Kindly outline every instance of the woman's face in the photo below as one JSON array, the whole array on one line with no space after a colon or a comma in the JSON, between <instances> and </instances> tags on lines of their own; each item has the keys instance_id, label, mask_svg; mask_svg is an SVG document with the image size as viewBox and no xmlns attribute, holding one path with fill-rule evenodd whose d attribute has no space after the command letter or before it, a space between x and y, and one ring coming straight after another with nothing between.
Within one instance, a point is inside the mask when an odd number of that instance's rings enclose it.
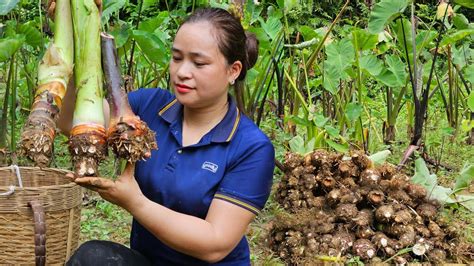
<instances>
[{"instance_id":1,"label":"woman's face","mask_svg":"<svg viewBox=\"0 0 474 266\"><path fill-rule=\"evenodd\" d=\"M215 106L227 102L227 92L229 82L236 79L240 72L242 66L239 60L229 65L223 54L219 50L217 40L214 35L216 32L210 23L205 21L201 22L187 23L181 26L175 38L172 49L172 58L170 64L170 68L171 86L174 90L177 98L180 103L189 108L203 108Z\"/></svg>"}]
</instances>

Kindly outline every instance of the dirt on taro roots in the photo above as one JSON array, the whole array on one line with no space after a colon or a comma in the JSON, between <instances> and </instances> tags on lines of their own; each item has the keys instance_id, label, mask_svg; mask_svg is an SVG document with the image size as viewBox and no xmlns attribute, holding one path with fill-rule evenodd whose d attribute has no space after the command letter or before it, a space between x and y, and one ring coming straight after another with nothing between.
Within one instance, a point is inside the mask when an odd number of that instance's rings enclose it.
<instances>
[{"instance_id":1,"label":"dirt on taro roots","mask_svg":"<svg viewBox=\"0 0 474 266\"><path fill-rule=\"evenodd\" d=\"M275 191L275 198L285 211L276 215L270 224L266 241L273 253L287 264L309 264L328 260L344 262L356 257L362 262L380 262L391 258L391 263L403 264L412 261L436 263L455 261L458 257L471 252L472 246L459 240L459 229L440 215L441 207L438 202L427 199L427 191L420 185L410 183L408 176L397 171L392 165L385 164L376 168L363 152L352 152L350 156L318 150L305 156L293 153L287 153L285 160L286 171Z\"/></svg>"}]
</instances>

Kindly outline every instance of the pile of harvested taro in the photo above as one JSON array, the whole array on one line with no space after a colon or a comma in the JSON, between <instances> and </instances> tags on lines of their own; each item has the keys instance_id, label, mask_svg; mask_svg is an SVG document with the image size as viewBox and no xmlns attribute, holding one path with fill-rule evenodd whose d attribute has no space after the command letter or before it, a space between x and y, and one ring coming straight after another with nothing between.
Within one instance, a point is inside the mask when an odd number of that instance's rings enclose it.
<instances>
[{"instance_id":1,"label":"pile of harvested taro","mask_svg":"<svg viewBox=\"0 0 474 266\"><path fill-rule=\"evenodd\" d=\"M352 258L365 262L379 262L388 260L392 263L402 264L412 261L427 261L433 263L445 262L458 255L461 249L471 249L471 246L460 245L458 235L459 228L447 222L445 216L438 215L441 210L440 204L427 198L427 192L421 185L410 183L408 176L397 172L393 165L386 164L375 168L367 156L360 152L353 152L350 156L318 150L305 156L292 153L287 154L285 160L285 173L275 192L275 199L286 211L277 215L270 225L267 241L272 251L287 264L309 264L323 260L347 262Z\"/></svg>"}]
</instances>

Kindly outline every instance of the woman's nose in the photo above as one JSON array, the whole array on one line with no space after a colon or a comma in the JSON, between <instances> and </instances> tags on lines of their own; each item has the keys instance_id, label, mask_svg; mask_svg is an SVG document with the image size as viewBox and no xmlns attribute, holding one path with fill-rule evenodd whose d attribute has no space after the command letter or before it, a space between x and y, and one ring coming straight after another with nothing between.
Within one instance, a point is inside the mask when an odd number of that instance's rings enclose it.
<instances>
[{"instance_id":1,"label":"woman's nose","mask_svg":"<svg viewBox=\"0 0 474 266\"><path fill-rule=\"evenodd\" d=\"M181 62L183 63L179 64L177 71L178 78L182 79L186 79L191 78L192 74L191 68L191 64L187 62Z\"/></svg>"}]
</instances>

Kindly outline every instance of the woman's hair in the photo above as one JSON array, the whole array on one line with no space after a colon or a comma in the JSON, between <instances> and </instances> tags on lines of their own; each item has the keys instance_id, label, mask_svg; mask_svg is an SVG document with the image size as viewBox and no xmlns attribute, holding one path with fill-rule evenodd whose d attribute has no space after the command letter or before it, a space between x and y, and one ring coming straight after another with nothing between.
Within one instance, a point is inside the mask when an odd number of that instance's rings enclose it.
<instances>
[{"instance_id":1,"label":"woman's hair","mask_svg":"<svg viewBox=\"0 0 474 266\"><path fill-rule=\"evenodd\" d=\"M223 9L217 8L206 8L202 9L199 9L189 16L183 24L189 23L206 21L212 24L216 31L215 36L217 40L219 49L226 59L229 64L231 64L236 61L240 61L242 64L242 70L237 80L244 80L247 70L251 69L256 63L258 56L258 41L256 37L253 33L246 33L243 28L239 20Z\"/></svg>"}]
</instances>

